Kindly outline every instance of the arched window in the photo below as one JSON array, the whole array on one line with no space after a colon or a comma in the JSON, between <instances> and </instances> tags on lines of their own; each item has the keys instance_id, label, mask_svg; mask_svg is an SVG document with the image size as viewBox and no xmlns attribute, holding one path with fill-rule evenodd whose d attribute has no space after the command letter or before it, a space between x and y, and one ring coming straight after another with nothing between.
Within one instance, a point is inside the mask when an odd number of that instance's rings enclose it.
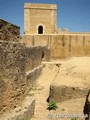
<instances>
[{"instance_id":1,"label":"arched window","mask_svg":"<svg viewBox=\"0 0 90 120\"><path fill-rule=\"evenodd\" d=\"M38 34L43 34L43 26L39 26L38 29Z\"/></svg>"}]
</instances>

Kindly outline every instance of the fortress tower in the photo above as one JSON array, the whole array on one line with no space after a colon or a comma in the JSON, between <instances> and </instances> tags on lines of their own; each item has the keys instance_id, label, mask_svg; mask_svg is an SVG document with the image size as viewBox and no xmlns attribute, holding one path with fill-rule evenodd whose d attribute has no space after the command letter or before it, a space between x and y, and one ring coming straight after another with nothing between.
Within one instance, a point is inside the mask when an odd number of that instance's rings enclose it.
<instances>
[{"instance_id":1,"label":"fortress tower","mask_svg":"<svg viewBox=\"0 0 90 120\"><path fill-rule=\"evenodd\" d=\"M30 35L34 34L32 35L39 34L47 34L45 35L50 34L55 34L57 31L56 23L57 19L56 21L57 15L57 8L56 4L37 4L25 3L24 6L24 29L25 35Z\"/></svg>"}]
</instances>

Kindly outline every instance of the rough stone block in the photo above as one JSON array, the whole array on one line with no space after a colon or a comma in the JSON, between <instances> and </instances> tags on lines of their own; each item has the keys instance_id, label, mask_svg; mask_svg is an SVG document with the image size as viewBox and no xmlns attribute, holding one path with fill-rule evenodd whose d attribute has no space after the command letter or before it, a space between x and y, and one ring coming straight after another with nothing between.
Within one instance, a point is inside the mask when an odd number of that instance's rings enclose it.
<instances>
[{"instance_id":1,"label":"rough stone block","mask_svg":"<svg viewBox=\"0 0 90 120\"><path fill-rule=\"evenodd\" d=\"M86 96L90 87L90 57L85 57L87 58L81 57L79 58L72 58L67 61L64 64L63 62L60 68L59 73L56 77L54 81L52 83L50 87L50 94L49 98L51 100L49 101L54 100L58 102L61 102L66 100L84 97ZM83 61L83 62L80 61L84 60Z\"/></svg>"},{"instance_id":2,"label":"rough stone block","mask_svg":"<svg viewBox=\"0 0 90 120\"><path fill-rule=\"evenodd\" d=\"M4 114L0 117L0 120L18 120L21 119L19 120L24 119L29 119L34 115L35 105L35 100L34 99L30 97L26 97L21 106L14 109Z\"/></svg>"}]
</instances>

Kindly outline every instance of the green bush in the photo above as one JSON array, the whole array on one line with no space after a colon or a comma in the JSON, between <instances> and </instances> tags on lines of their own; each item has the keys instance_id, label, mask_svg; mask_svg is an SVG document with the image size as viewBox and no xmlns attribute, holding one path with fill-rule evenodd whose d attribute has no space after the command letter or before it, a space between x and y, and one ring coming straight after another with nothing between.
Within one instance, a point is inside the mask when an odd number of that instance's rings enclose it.
<instances>
[{"instance_id":1,"label":"green bush","mask_svg":"<svg viewBox=\"0 0 90 120\"><path fill-rule=\"evenodd\" d=\"M49 102L48 106L48 110L56 110L58 108L56 102L54 101L50 101L52 102Z\"/></svg>"}]
</instances>

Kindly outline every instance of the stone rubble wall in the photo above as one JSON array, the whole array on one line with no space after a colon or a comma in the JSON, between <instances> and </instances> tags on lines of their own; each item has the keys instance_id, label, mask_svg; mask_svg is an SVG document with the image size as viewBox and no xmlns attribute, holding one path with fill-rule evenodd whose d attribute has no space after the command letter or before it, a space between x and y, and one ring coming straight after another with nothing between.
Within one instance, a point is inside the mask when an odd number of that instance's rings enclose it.
<instances>
[{"instance_id":1,"label":"stone rubble wall","mask_svg":"<svg viewBox=\"0 0 90 120\"><path fill-rule=\"evenodd\" d=\"M49 58L50 54L48 53L50 53L48 48L44 46L43 47L39 46L35 47L28 47L26 48L26 52L27 56L25 57L27 57L26 62L26 72L31 70L39 66L40 64L41 66L41 63L42 59L49 60Z\"/></svg>"},{"instance_id":2,"label":"stone rubble wall","mask_svg":"<svg viewBox=\"0 0 90 120\"><path fill-rule=\"evenodd\" d=\"M25 67L26 62L25 53L25 46L24 44L16 43L6 42L0 41L0 113L2 113L7 110L13 108L14 108L21 103L19 102L22 101L24 97L26 90L27 86L26 82Z\"/></svg>"},{"instance_id":3,"label":"stone rubble wall","mask_svg":"<svg viewBox=\"0 0 90 120\"><path fill-rule=\"evenodd\" d=\"M0 41L0 113L2 113L10 109L16 108L17 106L21 104L26 94L28 89L28 85L26 72L30 71L37 67L41 65L42 57L42 51L46 48L42 47L35 47L27 48L24 43L18 43L12 42ZM34 77L36 75L34 72L32 77Z\"/></svg>"},{"instance_id":4,"label":"stone rubble wall","mask_svg":"<svg viewBox=\"0 0 90 120\"><path fill-rule=\"evenodd\" d=\"M0 40L7 41L12 41L19 42L20 36L20 27L17 26L4 20L0 19Z\"/></svg>"}]
</instances>

